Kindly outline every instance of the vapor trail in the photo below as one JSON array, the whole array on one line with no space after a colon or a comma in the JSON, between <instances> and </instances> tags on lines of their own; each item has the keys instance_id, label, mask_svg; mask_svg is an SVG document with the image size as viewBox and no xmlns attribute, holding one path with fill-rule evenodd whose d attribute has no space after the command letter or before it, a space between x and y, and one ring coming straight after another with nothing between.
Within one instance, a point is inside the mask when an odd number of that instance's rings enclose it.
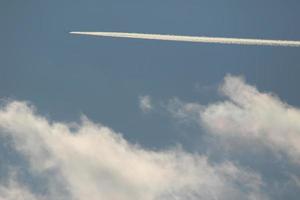
<instances>
[{"instance_id":1,"label":"vapor trail","mask_svg":"<svg viewBox=\"0 0 300 200\"><path fill-rule=\"evenodd\" d=\"M186 36L172 35L150 34L133 33L113 32L70 32L71 34L88 35L97 36L110 37L125 38L142 39L157 40L176 41L189 42L208 43L229 44L246 45L250 45L273 46L279 46L296 47L300 47L300 41L277 40L255 39L233 38L212 37L208 37L200 36L202 37L194 36Z\"/></svg>"}]
</instances>

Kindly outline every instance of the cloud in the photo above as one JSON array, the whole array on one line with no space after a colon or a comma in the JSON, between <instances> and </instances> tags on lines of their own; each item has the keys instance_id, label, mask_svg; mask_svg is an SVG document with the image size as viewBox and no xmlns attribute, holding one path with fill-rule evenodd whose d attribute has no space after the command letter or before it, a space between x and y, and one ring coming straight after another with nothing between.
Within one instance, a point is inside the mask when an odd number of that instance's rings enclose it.
<instances>
[{"instance_id":1,"label":"cloud","mask_svg":"<svg viewBox=\"0 0 300 200\"><path fill-rule=\"evenodd\" d=\"M271 149L272 151L287 154L293 161L300 162L300 110L287 104L274 95L273 94L260 92L254 87L246 84L244 80L240 77L226 76L223 84L220 88L221 93L230 99L225 101L209 105L205 109L200 112L200 122L210 133L225 137L238 137L239 139L257 142Z\"/></svg>"},{"instance_id":2,"label":"cloud","mask_svg":"<svg viewBox=\"0 0 300 200\"><path fill-rule=\"evenodd\" d=\"M151 97L147 95L143 96L140 96L139 99L139 106L142 111L146 113L147 112L151 111L153 108L152 104Z\"/></svg>"},{"instance_id":3,"label":"cloud","mask_svg":"<svg viewBox=\"0 0 300 200\"><path fill-rule=\"evenodd\" d=\"M247 84L243 77L227 75L218 89L222 97L219 101L204 105L198 102L186 103L175 97L169 101L167 108L170 114L179 121L186 124L195 123L199 124L198 131L199 139L196 147L205 152L209 159L218 162L224 160L229 160L238 163L242 166L251 168L261 175L265 183L265 188L271 199L298 199L300 191L299 183L300 177L299 171L300 167L300 109L290 105L279 99L275 94L260 91L254 86Z\"/></svg>"},{"instance_id":4,"label":"cloud","mask_svg":"<svg viewBox=\"0 0 300 200\"><path fill-rule=\"evenodd\" d=\"M10 183L9 185L5 186L4 185L0 185L0 200L36 200L41 199L43 198L38 198L33 194L26 188L22 186L21 186L17 183Z\"/></svg>"},{"instance_id":5,"label":"cloud","mask_svg":"<svg viewBox=\"0 0 300 200\"><path fill-rule=\"evenodd\" d=\"M198 103L184 103L177 99L172 99L169 104L168 108L175 117L180 119L197 121L208 133L224 138L230 138L226 142L235 141L229 145L234 145L237 140L241 141L252 142L252 144L262 145L270 149L275 153L283 153L289 156L295 162L300 162L300 110L282 101L276 96L270 93L260 92L253 86L246 84L244 78L229 75L225 77L219 89L220 93L227 99L207 105L203 105Z\"/></svg>"},{"instance_id":6,"label":"cloud","mask_svg":"<svg viewBox=\"0 0 300 200\"><path fill-rule=\"evenodd\" d=\"M82 200L87 199L94 200L99 199L122 200L152 200L185 199L189 200L200 199L211 200L220 199L229 200L242 199L268 199L261 190L264 184L259 174L240 167L228 161L217 164L210 163L205 155L188 153L182 149L178 148L155 151L144 149L138 145L130 144L118 133L107 127L92 122L83 116L81 123L71 125L60 122L52 122L37 114L33 107L24 102L14 101L2 106L0 110L0 134L5 139L11 141L11 145L26 162L19 167L19 173L26 171L33 179L39 177L38 185L45 185L46 190L39 192L35 190L36 186L18 177L0 181L0 199L30 200L41 199L75 199ZM1 166L11 164L4 161ZM1 144L5 143L2 139Z\"/></svg>"}]
</instances>

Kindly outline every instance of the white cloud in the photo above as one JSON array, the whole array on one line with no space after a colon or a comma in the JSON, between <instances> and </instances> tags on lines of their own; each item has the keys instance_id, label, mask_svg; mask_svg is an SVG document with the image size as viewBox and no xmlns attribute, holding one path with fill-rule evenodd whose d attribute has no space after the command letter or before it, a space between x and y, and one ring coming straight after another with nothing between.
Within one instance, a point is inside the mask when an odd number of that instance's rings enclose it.
<instances>
[{"instance_id":1,"label":"white cloud","mask_svg":"<svg viewBox=\"0 0 300 200\"><path fill-rule=\"evenodd\" d=\"M83 117L81 123L71 127L65 123L52 122L36 114L32 107L23 102L14 101L0 108L0 134L12 139L14 148L29 162L28 170L36 176L45 177L50 190L42 196L46 199L75 199L82 200L87 199L94 200L98 199L121 200L152 200L185 199L189 200L198 199L212 200L219 199L252 199L267 199L261 190L263 183L259 175L241 168L229 162L214 164L209 163L206 157L201 155L188 153L181 149L171 149L163 151L151 151L129 143L119 134L100 124L96 124ZM20 181L13 184L19 187L14 187L2 181L0 185L1 198L5 199L30 200L40 199L38 195L28 189L26 183ZM68 191L68 196L60 191Z\"/></svg>"},{"instance_id":2,"label":"white cloud","mask_svg":"<svg viewBox=\"0 0 300 200\"><path fill-rule=\"evenodd\" d=\"M173 113L178 113L182 116L177 115L175 116L184 118L191 117L196 120L210 133L225 139L231 147L237 146L238 142L252 144L252 147L263 146L270 149L275 153L286 154L296 163L300 163L300 110L287 104L272 94L268 93L260 92L253 86L246 84L243 78L229 75L225 77L224 82L220 87L220 92L229 99L204 106L196 103L192 104L188 104L178 101L177 107L173 108Z\"/></svg>"},{"instance_id":3,"label":"white cloud","mask_svg":"<svg viewBox=\"0 0 300 200\"><path fill-rule=\"evenodd\" d=\"M34 200L41 199L43 198L38 198L27 189L21 186L16 183L12 183L8 186L0 185L0 200Z\"/></svg>"},{"instance_id":4,"label":"white cloud","mask_svg":"<svg viewBox=\"0 0 300 200\"><path fill-rule=\"evenodd\" d=\"M188 122L192 121L192 122L196 121L196 123L199 119L200 113L205 107L197 103L185 103L181 101L177 98L172 98L174 99L170 99L167 105L167 109L169 113L170 112L172 116L176 118L185 121L183 122Z\"/></svg>"},{"instance_id":5,"label":"white cloud","mask_svg":"<svg viewBox=\"0 0 300 200\"><path fill-rule=\"evenodd\" d=\"M23 186L19 184L16 178L16 172L15 170L11 170L8 172L8 176L10 176L4 181L0 182L0 200L38 200L38 199L42 200L45 199L41 196L36 195L31 192L26 186ZM4 164L2 163L1 163L2 165Z\"/></svg>"},{"instance_id":6,"label":"white cloud","mask_svg":"<svg viewBox=\"0 0 300 200\"><path fill-rule=\"evenodd\" d=\"M139 105L140 109L144 112L148 112L152 110L153 108L152 104L151 97L147 95L143 96L140 96L139 99Z\"/></svg>"}]
</instances>

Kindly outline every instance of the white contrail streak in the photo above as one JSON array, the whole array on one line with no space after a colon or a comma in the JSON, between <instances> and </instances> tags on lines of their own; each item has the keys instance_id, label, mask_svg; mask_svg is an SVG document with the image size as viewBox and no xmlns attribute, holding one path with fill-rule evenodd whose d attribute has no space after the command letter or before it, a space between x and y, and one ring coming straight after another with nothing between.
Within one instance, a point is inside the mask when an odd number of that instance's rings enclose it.
<instances>
[{"instance_id":1,"label":"white contrail streak","mask_svg":"<svg viewBox=\"0 0 300 200\"><path fill-rule=\"evenodd\" d=\"M300 47L300 41L277 40L257 39L230 38L212 37L208 37L200 36L202 37L194 36L186 36L172 35L150 34L133 33L113 32L70 32L71 34L88 35L96 36L111 37L123 38L144 39L155 40L178 41L187 42L210 43L227 44L248 45L252 45L273 46L277 46L296 47Z\"/></svg>"}]
</instances>

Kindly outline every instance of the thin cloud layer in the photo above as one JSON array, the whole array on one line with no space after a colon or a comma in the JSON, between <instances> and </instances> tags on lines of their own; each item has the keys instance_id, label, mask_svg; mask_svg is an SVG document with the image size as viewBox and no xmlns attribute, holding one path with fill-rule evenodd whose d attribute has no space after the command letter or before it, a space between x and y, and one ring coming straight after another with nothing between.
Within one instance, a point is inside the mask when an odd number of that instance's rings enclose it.
<instances>
[{"instance_id":1,"label":"thin cloud layer","mask_svg":"<svg viewBox=\"0 0 300 200\"><path fill-rule=\"evenodd\" d=\"M152 151L129 143L119 134L100 124L96 124L83 117L81 124L71 125L58 122L52 122L37 114L34 108L23 102L15 101L3 106L0 110L0 133L2 138L9 140L11 145L27 164L19 168L16 174L26 171L34 178L39 177L38 185L44 184L46 189L41 192L34 190L35 186L23 180L17 176L13 178L3 179L0 183L0 199L30 200L41 199L76 199L80 200L87 199L136 200L140 199L151 200L185 199L189 200L198 199L212 200L217 199L267 199L262 190L263 182L258 174L241 168L228 161L220 164L210 164L206 156L188 153L181 149L171 149L163 151ZM11 164L3 162L1 167Z\"/></svg>"}]
</instances>

